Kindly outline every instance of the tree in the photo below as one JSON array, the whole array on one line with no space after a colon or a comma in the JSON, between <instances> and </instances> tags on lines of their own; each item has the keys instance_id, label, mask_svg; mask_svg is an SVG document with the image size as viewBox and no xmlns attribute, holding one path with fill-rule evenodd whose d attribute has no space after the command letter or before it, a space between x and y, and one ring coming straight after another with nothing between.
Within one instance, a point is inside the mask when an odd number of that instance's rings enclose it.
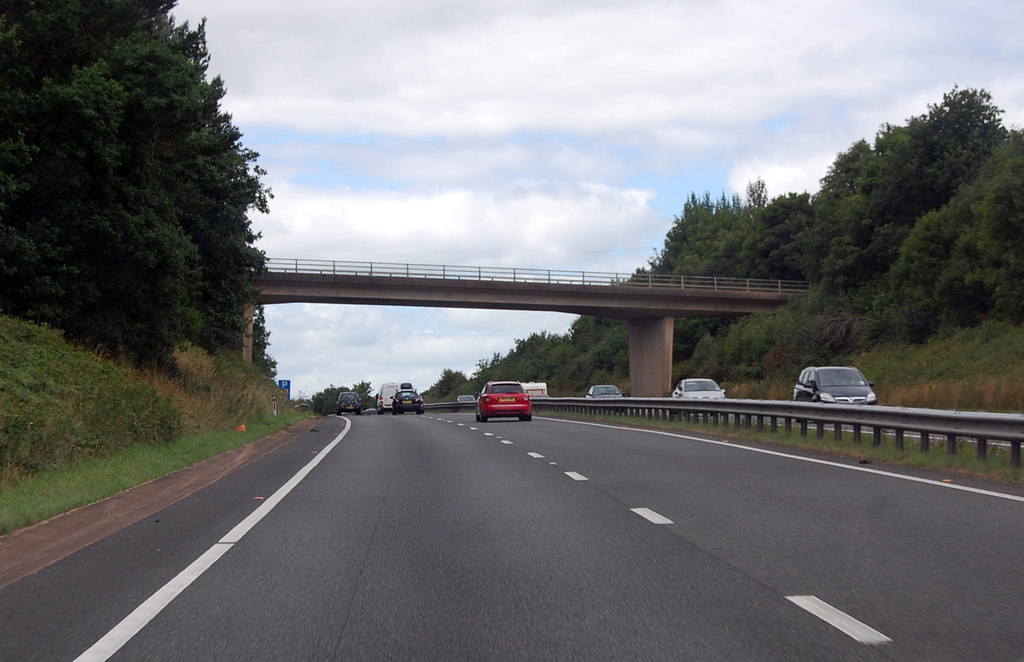
<instances>
[{"instance_id":1,"label":"tree","mask_svg":"<svg viewBox=\"0 0 1024 662\"><path fill-rule=\"evenodd\" d=\"M248 276L264 264L246 215L249 210L266 211L269 192L261 183L255 154L240 145L240 134L218 106L224 92L221 80L206 81L207 56L204 27L176 26L169 13L174 0L72 0L56 3L9 0L0 16L0 120L0 309L63 329L69 337L146 364L168 360L175 346L192 339L211 351L235 345L241 336L243 304L254 299Z\"/></svg>"}]
</instances>

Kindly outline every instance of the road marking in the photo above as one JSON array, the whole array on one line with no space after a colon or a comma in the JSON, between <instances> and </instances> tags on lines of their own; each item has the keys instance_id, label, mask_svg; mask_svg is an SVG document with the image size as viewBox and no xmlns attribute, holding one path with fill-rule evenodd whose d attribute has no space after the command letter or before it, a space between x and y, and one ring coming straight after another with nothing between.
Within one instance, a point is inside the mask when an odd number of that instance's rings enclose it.
<instances>
[{"instance_id":1,"label":"road marking","mask_svg":"<svg viewBox=\"0 0 1024 662\"><path fill-rule=\"evenodd\" d=\"M192 583L207 570L274 508L293 489L306 477L349 432L351 426L350 419L342 417L345 422L345 429L310 461L270 497L232 529L226 535L180 573L147 599L110 631L79 656L74 662L105 662L139 632Z\"/></svg>"},{"instance_id":2,"label":"road marking","mask_svg":"<svg viewBox=\"0 0 1024 662\"><path fill-rule=\"evenodd\" d=\"M490 432L486 432L485 431L484 436L493 437L494 435L495 434Z\"/></svg>"},{"instance_id":3,"label":"road marking","mask_svg":"<svg viewBox=\"0 0 1024 662\"><path fill-rule=\"evenodd\" d=\"M859 642L874 645L892 642L890 638L874 629L826 603L815 596L807 595L801 596L795 595L785 597L798 606L831 625Z\"/></svg>"},{"instance_id":4,"label":"road marking","mask_svg":"<svg viewBox=\"0 0 1024 662\"><path fill-rule=\"evenodd\" d=\"M803 456L772 450L671 432L638 428L627 428L635 432L652 434L694 441L794 460L822 465L847 470L868 473L923 484L1024 503L1024 496L1016 495L944 482L877 469ZM582 421L548 418L547 421L559 423L585 425L620 430L626 427L621 425L611 425Z\"/></svg>"},{"instance_id":5,"label":"road marking","mask_svg":"<svg viewBox=\"0 0 1024 662\"><path fill-rule=\"evenodd\" d=\"M502 444L511 445L514 443L510 440L502 439L501 442Z\"/></svg>"},{"instance_id":6,"label":"road marking","mask_svg":"<svg viewBox=\"0 0 1024 662\"><path fill-rule=\"evenodd\" d=\"M648 508L642 507L631 508L631 511L656 524L673 524L673 521Z\"/></svg>"},{"instance_id":7,"label":"road marking","mask_svg":"<svg viewBox=\"0 0 1024 662\"><path fill-rule=\"evenodd\" d=\"M541 454L536 452L529 452L528 455L533 458L538 459L544 458L544 455Z\"/></svg>"},{"instance_id":8,"label":"road marking","mask_svg":"<svg viewBox=\"0 0 1024 662\"><path fill-rule=\"evenodd\" d=\"M586 481L589 479L583 475L573 471L568 471L563 473L575 481Z\"/></svg>"}]
</instances>

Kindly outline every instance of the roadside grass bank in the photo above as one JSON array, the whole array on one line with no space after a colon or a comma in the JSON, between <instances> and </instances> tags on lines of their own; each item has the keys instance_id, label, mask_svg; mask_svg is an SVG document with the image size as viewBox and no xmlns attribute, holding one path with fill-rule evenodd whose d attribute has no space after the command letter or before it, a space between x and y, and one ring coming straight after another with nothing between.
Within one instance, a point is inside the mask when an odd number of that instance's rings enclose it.
<instances>
[{"instance_id":1,"label":"roadside grass bank","mask_svg":"<svg viewBox=\"0 0 1024 662\"><path fill-rule=\"evenodd\" d=\"M0 489L0 536L102 499L270 435L306 418L307 414L294 411L247 422L244 431L230 430L185 436L168 444L142 444L129 447L107 457L89 459L69 468L45 471Z\"/></svg>"},{"instance_id":2,"label":"roadside grass bank","mask_svg":"<svg viewBox=\"0 0 1024 662\"><path fill-rule=\"evenodd\" d=\"M102 498L263 437L309 416L308 410L297 410L280 401L279 416L273 416L274 398L282 397L273 381L233 354L211 355L195 347L181 349L174 355L174 365L156 369L140 369L67 343L59 332L0 314L0 535Z\"/></svg>"},{"instance_id":3,"label":"roadside grass bank","mask_svg":"<svg viewBox=\"0 0 1024 662\"><path fill-rule=\"evenodd\" d=\"M944 440L941 445L933 443L929 452L922 453L917 438L906 437L903 450L896 448L894 436L884 434L880 446L873 446L870 437L863 437L860 443L854 442L852 432L845 431L841 440L835 441L831 426L827 426L824 438L818 438L814 428L809 429L807 436L801 436L798 431L787 432L780 428L774 433L767 429L758 431L755 427L739 427L680 421L656 421L640 417L587 415L560 412L549 417L605 423L612 425L697 434L717 440L740 443L749 442L803 450L822 454L855 459L864 464L890 464L928 470L939 474L938 480L952 476L969 477L1024 486L1024 469L1017 470L1011 465L1009 450L990 442L986 461L977 459L975 444L967 442L958 442L955 456L947 453Z\"/></svg>"}]
</instances>

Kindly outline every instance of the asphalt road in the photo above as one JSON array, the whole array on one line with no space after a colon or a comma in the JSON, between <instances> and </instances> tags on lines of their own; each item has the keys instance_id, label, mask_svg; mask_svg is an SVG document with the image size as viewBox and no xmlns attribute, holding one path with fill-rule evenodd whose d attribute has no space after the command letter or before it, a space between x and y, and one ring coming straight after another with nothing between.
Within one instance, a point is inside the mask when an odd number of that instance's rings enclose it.
<instances>
[{"instance_id":1,"label":"asphalt road","mask_svg":"<svg viewBox=\"0 0 1024 662\"><path fill-rule=\"evenodd\" d=\"M930 475L782 453L737 442L550 420L474 422L471 414L324 418L313 430L188 497L0 590L0 660L407 660L1024 660L1024 628L1020 628L1024 572L1018 559L1024 546L1024 496L1019 489Z\"/></svg>"}]
</instances>

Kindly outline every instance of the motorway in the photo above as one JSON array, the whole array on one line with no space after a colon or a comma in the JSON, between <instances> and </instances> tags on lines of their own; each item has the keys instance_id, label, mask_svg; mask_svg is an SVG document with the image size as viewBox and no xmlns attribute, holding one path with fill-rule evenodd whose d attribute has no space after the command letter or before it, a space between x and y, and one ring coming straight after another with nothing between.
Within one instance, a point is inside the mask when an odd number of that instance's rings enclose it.
<instances>
[{"instance_id":1,"label":"motorway","mask_svg":"<svg viewBox=\"0 0 1024 662\"><path fill-rule=\"evenodd\" d=\"M1024 660L1024 562L1024 489L940 475L788 452L731 439L667 433L541 418L475 423L472 415L429 413L419 416L326 417L310 432L169 507L0 590L0 660L561 660Z\"/></svg>"}]
</instances>

